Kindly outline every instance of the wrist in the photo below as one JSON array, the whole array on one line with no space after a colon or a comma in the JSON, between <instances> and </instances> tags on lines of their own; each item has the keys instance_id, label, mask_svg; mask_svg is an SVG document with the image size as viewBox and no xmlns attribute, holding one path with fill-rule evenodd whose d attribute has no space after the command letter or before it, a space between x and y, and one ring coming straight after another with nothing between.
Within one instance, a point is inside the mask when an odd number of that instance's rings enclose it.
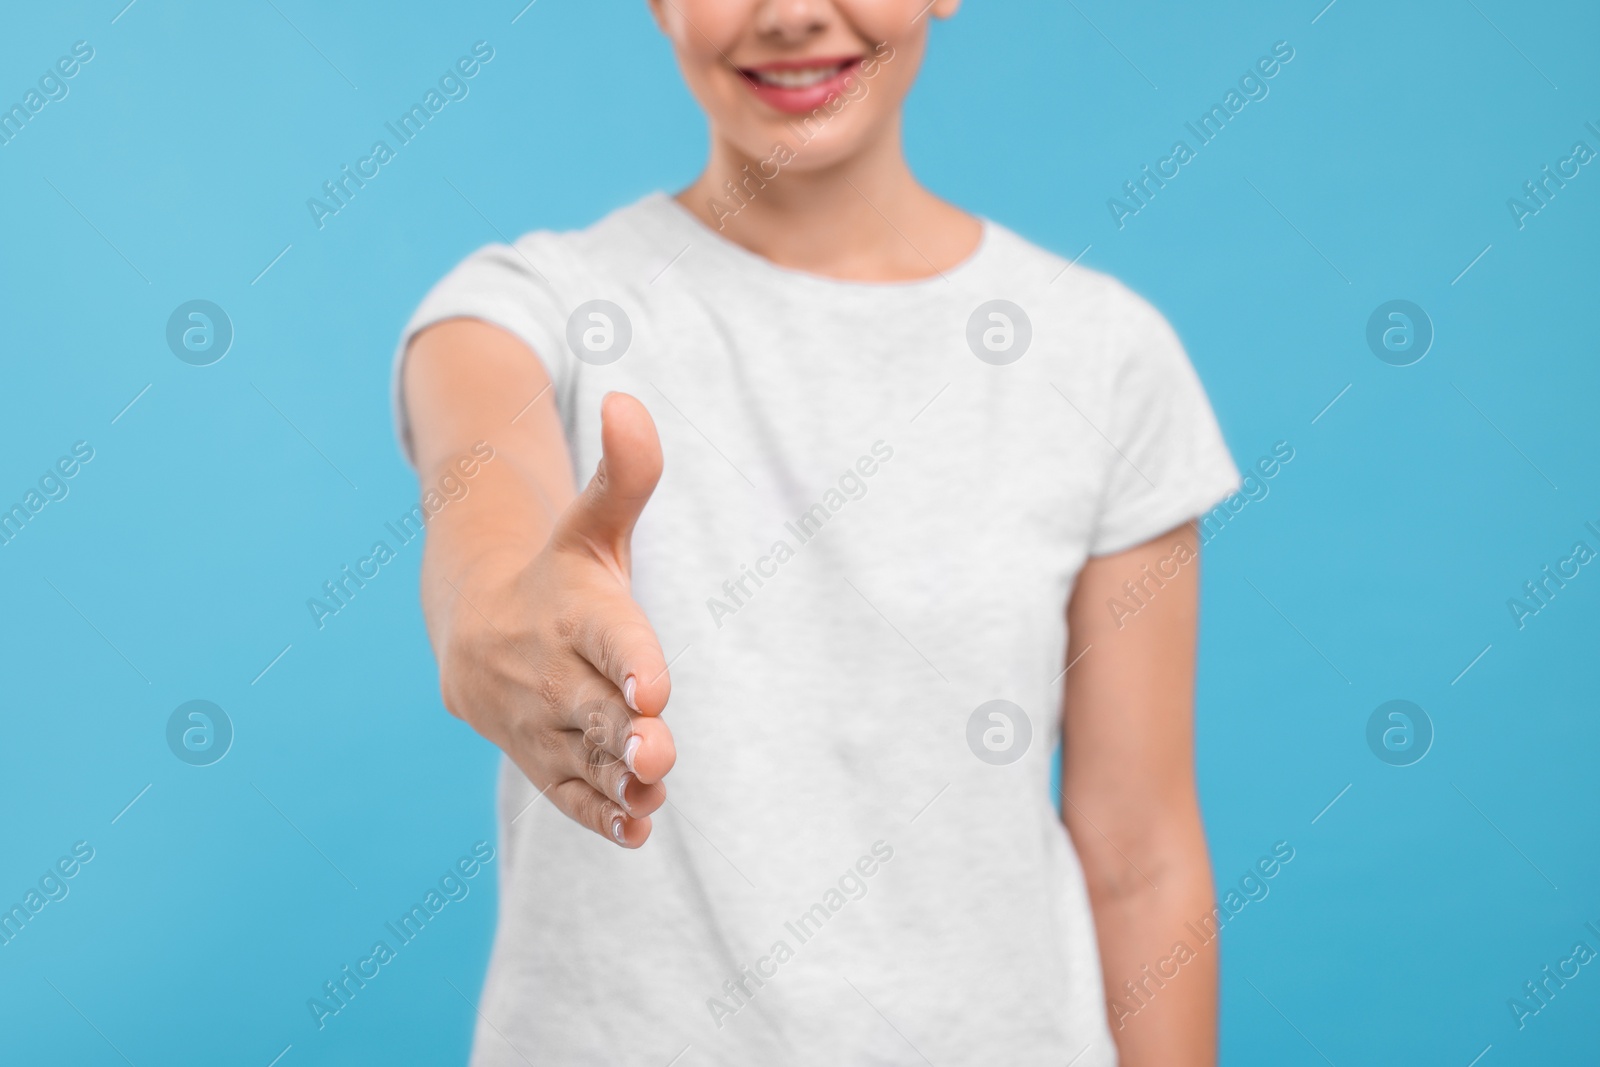
<instances>
[{"instance_id":1,"label":"wrist","mask_svg":"<svg viewBox=\"0 0 1600 1067\"><path fill-rule=\"evenodd\" d=\"M452 546L448 552L437 542L431 542L425 551L422 572L424 609L436 639L454 629L459 621L478 622L481 613L490 612L501 597L501 591L511 585L536 553L527 546L503 542L488 542L467 546Z\"/></svg>"},{"instance_id":2,"label":"wrist","mask_svg":"<svg viewBox=\"0 0 1600 1067\"><path fill-rule=\"evenodd\" d=\"M492 543L477 546L460 557L451 580L462 593L475 597L480 593L488 595L509 583L530 564L538 550L524 544Z\"/></svg>"}]
</instances>

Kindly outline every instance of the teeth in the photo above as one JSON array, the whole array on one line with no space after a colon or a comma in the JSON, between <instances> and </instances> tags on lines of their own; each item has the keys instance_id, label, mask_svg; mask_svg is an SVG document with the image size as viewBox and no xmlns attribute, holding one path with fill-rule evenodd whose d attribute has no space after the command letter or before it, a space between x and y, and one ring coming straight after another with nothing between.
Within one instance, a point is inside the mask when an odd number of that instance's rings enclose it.
<instances>
[{"instance_id":1,"label":"teeth","mask_svg":"<svg viewBox=\"0 0 1600 1067\"><path fill-rule=\"evenodd\" d=\"M788 89L798 89L814 86L834 76L844 67L841 63L824 67L763 71L754 72L755 79L763 84Z\"/></svg>"}]
</instances>

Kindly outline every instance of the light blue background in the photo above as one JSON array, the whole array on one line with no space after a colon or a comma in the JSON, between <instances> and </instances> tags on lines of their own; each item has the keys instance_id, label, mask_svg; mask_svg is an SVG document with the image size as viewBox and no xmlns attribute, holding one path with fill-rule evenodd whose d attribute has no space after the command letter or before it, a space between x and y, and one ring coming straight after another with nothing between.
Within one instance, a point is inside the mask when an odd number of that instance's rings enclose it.
<instances>
[{"instance_id":1,"label":"light blue background","mask_svg":"<svg viewBox=\"0 0 1600 1067\"><path fill-rule=\"evenodd\" d=\"M304 1003L477 840L492 840L493 749L443 712L417 601L415 543L319 633L304 602L410 506L417 486L392 445L386 384L395 332L428 285L463 254L503 233L580 225L649 190L686 184L704 155L704 126L641 2L537 0L445 5L246 0L235 4L71 0L9 9L0 43L0 101L8 106L80 38L96 56L1 154L4 386L0 396L0 503L10 505L78 439L96 456L0 555L4 716L0 745L0 903L11 903L79 839L97 855L0 955L0 1059L80 1064L461 1063L493 927L495 865L320 1033ZM1288 440L1296 457L1208 548L1199 712L1200 777L1217 877L1224 889L1281 839L1297 856L1224 933L1225 1064L1546 1064L1592 1058L1600 1035L1600 964L1588 967L1519 1033L1506 1001L1600 922L1596 758L1600 567L1589 567L1519 632L1505 602L1600 520L1595 319L1600 165L1590 165L1519 232L1505 202L1600 121L1600 13L1589 3L1462 0L1247 3L977 2L939 29L906 122L913 164L937 192L1132 284L1166 312L1190 348L1241 466ZM1119 232L1105 203L1279 39L1296 57L1192 164ZM495 60L321 232L304 204L479 39ZM226 307L238 334L225 360L200 369L175 360L163 341L168 313L193 297ZM167 715L194 697L223 705L238 731L228 757L206 769L183 765L165 747ZM1392 697L1420 703L1438 731L1429 756L1406 769L1382 764L1365 745L1367 715ZM1420 364L1391 368L1365 347L1367 315L1391 297L1426 307L1438 336Z\"/></svg>"}]
</instances>

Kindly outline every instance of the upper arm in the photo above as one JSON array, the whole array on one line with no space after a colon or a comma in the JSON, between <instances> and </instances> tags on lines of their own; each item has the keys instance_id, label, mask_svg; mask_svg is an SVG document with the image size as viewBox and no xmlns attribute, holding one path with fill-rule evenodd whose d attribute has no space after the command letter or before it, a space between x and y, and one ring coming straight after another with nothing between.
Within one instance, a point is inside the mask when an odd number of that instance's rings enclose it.
<instances>
[{"instance_id":1,"label":"upper arm","mask_svg":"<svg viewBox=\"0 0 1600 1067\"><path fill-rule=\"evenodd\" d=\"M1141 850L1146 844L1159 853L1174 833L1190 833L1199 827L1193 763L1193 686L1198 602L1199 545L1193 526L1187 524L1121 552L1091 558L1080 572L1068 610L1070 636L1063 716L1063 815L1087 866L1096 866L1103 852L1114 866L1118 850Z\"/></svg>"}]
</instances>

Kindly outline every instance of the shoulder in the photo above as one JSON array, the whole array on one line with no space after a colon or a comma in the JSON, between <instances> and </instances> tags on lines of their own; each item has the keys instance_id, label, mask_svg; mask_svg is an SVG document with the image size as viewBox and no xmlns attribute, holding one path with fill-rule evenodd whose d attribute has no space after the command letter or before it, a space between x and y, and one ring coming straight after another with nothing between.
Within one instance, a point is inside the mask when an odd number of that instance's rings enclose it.
<instances>
[{"instance_id":1,"label":"shoulder","mask_svg":"<svg viewBox=\"0 0 1600 1067\"><path fill-rule=\"evenodd\" d=\"M535 261L547 261L553 283L576 282L589 286L598 281L625 289L645 282L682 247L672 247L678 231L674 206L665 194L657 192L615 210L585 228L562 231L541 230L525 235L515 243L515 250Z\"/></svg>"},{"instance_id":2,"label":"shoulder","mask_svg":"<svg viewBox=\"0 0 1600 1067\"><path fill-rule=\"evenodd\" d=\"M493 287L534 287L561 294L592 288L600 278L610 285L628 285L651 264L670 243L663 194L657 193L615 210L586 227L565 230L543 229L527 232L509 243L486 244L468 255L452 271L450 276Z\"/></svg>"},{"instance_id":3,"label":"shoulder","mask_svg":"<svg viewBox=\"0 0 1600 1067\"><path fill-rule=\"evenodd\" d=\"M994 288L1017 293L1016 302L1037 322L1040 335L1057 337L1073 353L1092 356L1097 364L1121 365L1132 359L1181 349L1176 334L1161 312L1146 298L1117 277L1084 264L1089 246L1070 257L1051 251L990 220L987 239L992 244L990 260L996 275L988 280Z\"/></svg>"}]
</instances>

